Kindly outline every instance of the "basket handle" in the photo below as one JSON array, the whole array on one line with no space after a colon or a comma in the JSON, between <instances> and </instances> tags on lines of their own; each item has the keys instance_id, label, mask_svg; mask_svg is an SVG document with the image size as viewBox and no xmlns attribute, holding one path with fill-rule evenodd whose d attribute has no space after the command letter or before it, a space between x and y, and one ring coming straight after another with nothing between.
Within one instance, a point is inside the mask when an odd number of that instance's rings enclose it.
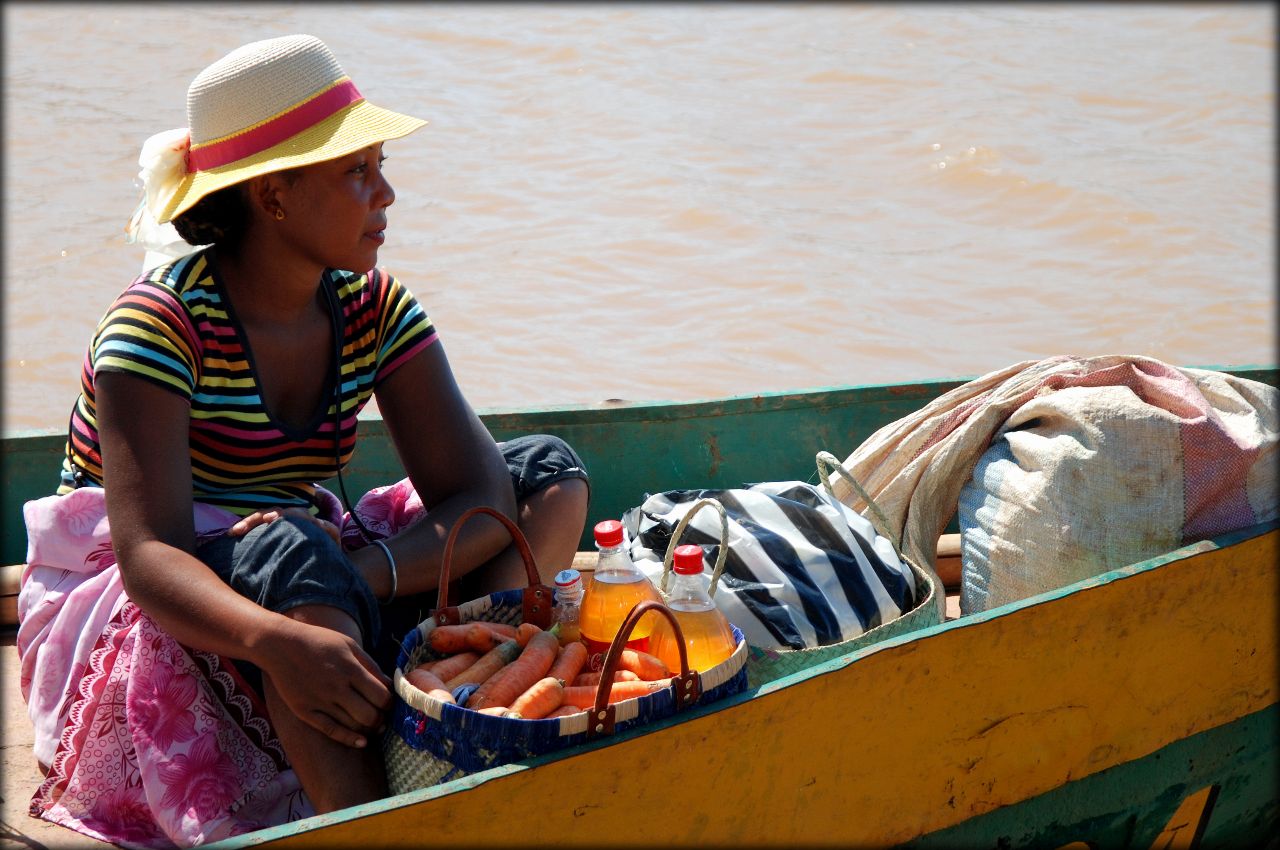
<instances>
[{"instance_id":1,"label":"basket handle","mask_svg":"<svg viewBox=\"0 0 1280 850\"><path fill-rule=\"evenodd\" d=\"M613 683L614 674L631 633L641 618L651 610L667 618L673 629L678 645L681 669L679 675L673 676L671 685L676 711L696 702L701 695L702 687L699 673L689 667L687 653L682 630L674 614L664 605L653 600L643 600L633 607L617 632L605 656L595 701L589 721L587 732L588 740L597 736L612 734L614 729L616 705L608 703L608 695Z\"/></svg>"},{"instance_id":2,"label":"basket handle","mask_svg":"<svg viewBox=\"0 0 1280 850\"><path fill-rule=\"evenodd\" d=\"M838 501L829 479L832 469L839 474L867 504L872 515L869 519L877 532L892 544L899 559L903 557L903 537L893 532L890 523L875 501L837 458L825 450L818 452L815 459L820 479L824 488L833 499Z\"/></svg>"},{"instance_id":3,"label":"basket handle","mask_svg":"<svg viewBox=\"0 0 1280 850\"><path fill-rule=\"evenodd\" d=\"M457 624L461 622L460 613L457 606L448 606L450 568L454 546L462 526L471 518L480 514L488 515L500 521L509 532L523 560L529 584L522 590L522 611L523 621L533 623L544 629L550 628L552 615L552 589L542 583L530 546L517 525L507 517L494 509L486 506L479 506L468 510L457 519L451 529L445 545L440 572L437 605L432 615L437 625Z\"/></svg>"},{"instance_id":4,"label":"basket handle","mask_svg":"<svg viewBox=\"0 0 1280 850\"><path fill-rule=\"evenodd\" d=\"M705 498L697 501L679 521L673 533L664 557L663 570L659 587L665 598L667 580L672 567L675 550L678 546L680 538L696 513L702 508L708 506L714 507L719 514L721 527L720 549L712 571L707 595L713 597L727 558L728 548L728 523L725 510L718 500L711 498Z\"/></svg>"}]
</instances>

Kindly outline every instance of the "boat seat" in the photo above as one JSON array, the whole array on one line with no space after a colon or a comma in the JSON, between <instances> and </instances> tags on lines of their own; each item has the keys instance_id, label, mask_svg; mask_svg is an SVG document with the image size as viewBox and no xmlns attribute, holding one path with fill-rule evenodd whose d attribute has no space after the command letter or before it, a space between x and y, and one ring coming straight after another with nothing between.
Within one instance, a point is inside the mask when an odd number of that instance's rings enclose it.
<instances>
[{"instance_id":1,"label":"boat seat","mask_svg":"<svg viewBox=\"0 0 1280 850\"><path fill-rule=\"evenodd\" d=\"M936 568L943 585L946 596L946 606L945 619L949 621L960 617L959 594L962 572L961 557L961 534L944 534L939 537L936 559ZM571 567L585 573L593 571L598 553L594 551L580 551L575 553Z\"/></svg>"},{"instance_id":2,"label":"boat seat","mask_svg":"<svg viewBox=\"0 0 1280 850\"><path fill-rule=\"evenodd\" d=\"M939 539L937 553L937 571L947 593L946 619L951 620L959 616L959 590L961 578L961 539L959 534L944 534ZM17 600L24 563L0 567L0 629L9 630L17 627ZM585 573L594 569L597 556L596 551L580 551L575 554L571 567Z\"/></svg>"},{"instance_id":3,"label":"boat seat","mask_svg":"<svg viewBox=\"0 0 1280 850\"><path fill-rule=\"evenodd\" d=\"M5 630L17 629L17 602L21 579L25 564L15 564L0 567L0 629Z\"/></svg>"}]
</instances>

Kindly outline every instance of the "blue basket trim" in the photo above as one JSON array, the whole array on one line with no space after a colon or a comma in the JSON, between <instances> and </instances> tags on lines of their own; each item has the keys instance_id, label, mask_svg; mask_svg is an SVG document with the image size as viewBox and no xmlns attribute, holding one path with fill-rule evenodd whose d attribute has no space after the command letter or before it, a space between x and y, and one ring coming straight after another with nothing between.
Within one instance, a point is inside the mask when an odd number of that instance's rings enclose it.
<instances>
[{"instance_id":1,"label":"blue basket trim","mask_svg":"<svg viewBox=\"0 0 1280 850\"><path fill-rule=\"evenodd\" d=\"M431 758L450 765L448 779L562 749L585 741L589 717L586 711L559 718L533 720L517 719L483 714L432 698L408 683L401 670L410 669L425 658L434 656L425 641L432 627L426 620L422 629L413 629L402 643L401 659L395 674L396 699L390 717L389 732L424 758ZM748 651L742 632L735 626L732 633L739 643L732 657L703 676L703 694L698 704L715 701L748 689L746 663ZM615 704L615 731L622 732L675 714L674 694L669 688ZM486 610L487 617L503 621L510 598L495 599ZM518 605L520 590L493 594L492 598L513 595Z\"/></svg>"},{"instance_id":2,"label":"blue basket trim","mask_svg":"<svg viewBox=\"0 0 1280 850\"><path fill-rule=\"evenodd\" d=\"M440 719L434 719L397 698L392 714L391 731L409 747L427 757L443 760L465 774L555 751L584 741L588 717L585 712L550 720L520 720L481 714L450 704L441 704ZM669 688L656 693L617 704L620 708L634 703L630 718L616 720L615 731L620 732L672 715L674 711L674 698ZM745 665L737 675L721 685L704 691L701 702L710 702L747 690L747 678Z\"/></svg>"}]
</instances>

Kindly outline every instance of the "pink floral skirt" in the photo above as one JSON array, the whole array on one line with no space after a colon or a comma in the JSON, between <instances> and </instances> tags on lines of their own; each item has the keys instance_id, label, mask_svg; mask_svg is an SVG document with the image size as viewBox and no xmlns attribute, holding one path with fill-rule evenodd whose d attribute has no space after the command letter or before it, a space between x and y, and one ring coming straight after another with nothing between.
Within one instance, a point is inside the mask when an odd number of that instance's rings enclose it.
<instances>
[{"instance_id":1,"label":"pink floral skirt","mask_svg":"<svg viewBox=\"0 0 1280 850\"><path fill-rule=\"evenodd\" d=\"M311 816L314 812L270 724L264 705L229 659L180 645L125 596L113 555L102 489L87 486L68 494L31 501L24 506L29 546L19 599L18 651L21 663L21 688L35 731L35 754L49 772L31 800L30 814L123 847L165 848L197 845ZM423 507L408 480L366 493L355 509L375 536L389 536L422 516ZM221 535L238 517L198 503L194 510L198 538ZM335 497L323 490L324 516L338 523L348 550L365 544Z\"/></svg>"}]
</instances>

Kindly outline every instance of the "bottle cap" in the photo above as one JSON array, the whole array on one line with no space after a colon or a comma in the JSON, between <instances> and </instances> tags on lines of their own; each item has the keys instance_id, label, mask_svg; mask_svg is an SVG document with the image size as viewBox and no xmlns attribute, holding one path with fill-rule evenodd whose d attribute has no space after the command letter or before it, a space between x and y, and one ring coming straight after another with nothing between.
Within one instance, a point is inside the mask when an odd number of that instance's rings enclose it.
<instances>
[{"instance_id":1,"label":"bottle cap","mask_svg":"<svg viewBox=\"0 0 1280 850\"><path fill-rule=\"evenodd\" d=\"M695 575L703 572L703 553L701 547L691 544L679 545L675 550L673 561L673 569L677 574L688 575Z\"/></svg>"},{"instance_id":2,"label":"bottle cap","mask_svg":"<svg viewBox=\"0 0 1280 850\"><path fill-rule=\"evenodd\" d=\"M579 582L581 578L581 573L576 569L568 568L558 572L554 578L555 583L558 588L568 588Z\"/></svg>"},{"instance_id":3,"label":"bottle cap","mask_svg":"<svg viewBox=\"0 0 1280 850\"><path fill-rule=\"evenodd\" d=\"M603 547L611 547L620 545L623 541L623 525L619 520L603 520L594 526L593 532L597 545Z\"/></svg>"}]
</instances>

